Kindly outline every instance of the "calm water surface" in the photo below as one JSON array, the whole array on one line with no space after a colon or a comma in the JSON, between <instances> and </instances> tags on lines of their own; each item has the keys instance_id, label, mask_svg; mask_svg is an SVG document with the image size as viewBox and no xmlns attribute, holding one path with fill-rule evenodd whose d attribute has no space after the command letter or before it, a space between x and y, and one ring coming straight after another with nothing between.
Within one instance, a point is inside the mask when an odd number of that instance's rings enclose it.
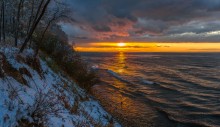
<instances>
[{"instance_id":1,"label":"calm water surface","mask_svg":"<svg viewBox=\"0 0 220 127\"><path fill-rule=\"evenodd\" d=\"M104 83L94 86L93 91L94 95L97 97L107 110L117 117L124 126L141 126L145 127L164 126L168 127L173 126L185 127L186 126L220 126L220 53L194 53L190 54L182 53L124 53L82 53L84 59L89 62L92 66L100 68L100 77Z\"/></svg>"}]
</instances>

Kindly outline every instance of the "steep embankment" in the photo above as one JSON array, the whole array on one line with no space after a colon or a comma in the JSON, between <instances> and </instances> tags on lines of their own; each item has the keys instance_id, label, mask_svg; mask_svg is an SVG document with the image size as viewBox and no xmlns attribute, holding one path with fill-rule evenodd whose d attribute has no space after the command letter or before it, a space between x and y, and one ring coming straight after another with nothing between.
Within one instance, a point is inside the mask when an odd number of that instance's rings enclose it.
<instances>
[{"instance_id":1,"label":"steep embankment","mask_svg":"<svg viewBox=\"0 0 220 127\"><path fill-rule=\"evenodd\" d=\"M62 74L55 73L52 69L48 67L47 62L44 61L38 58L34 59L32 50L27 50L22 54L17 54L18 50L19 49L2 47L0 49L0 117L0 127L27 126L38 126L61 127L70 127L77 126L75 127L90 126L120 126L96 101L86 94L83 90L78 87L76 83Z\"/></svg>"}]
</instances>

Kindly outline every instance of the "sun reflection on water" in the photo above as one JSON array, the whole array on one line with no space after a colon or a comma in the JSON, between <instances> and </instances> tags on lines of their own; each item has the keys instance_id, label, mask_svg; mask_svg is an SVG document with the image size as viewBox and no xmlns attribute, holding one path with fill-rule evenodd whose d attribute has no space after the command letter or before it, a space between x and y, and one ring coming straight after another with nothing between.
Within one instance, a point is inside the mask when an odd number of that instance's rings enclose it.
<instances>
[{"instance_id":1,"label":"sun reflection on water","mask_svg":"<svg viewBox=\"0 0 220 127\"><path fill-rule=\"evenodd\" d=\"M117 73L115 77L114 73L112 74L105 70L99 70L100 78L101 81L100 84L96 85L92 88L92 94L99 100L106 110L112 114L125 126L151 126L155 123L155 127L160 124L167 122L166 119L159 117L158 113L152 107L148 105L147 101L143 101L140 99L135 97L140 96L146 96L143 94L145 90L137 88L135 84L134 84L126 80L128 76L129 75L135 74L130 70L134 67L136 68L136 66L132 66L133 65L127 62L130 60L130 55L125 52L120 51L111 58L107 57L109 60L108 65L108 70L110 70Z\"/></svg>"},{"instance_id":2,"label":"sun reflection on water","mask_svg":"<svg viewBox=\"0 0 220 127\"><path fill-rule=\"evenodd\" d=\"M119 52L116 57L117 63L116 63L118 68L117 71L119 73L123 73L125 71L126 65L126 56L124 52Z\"/></svg>"}]
</instances>

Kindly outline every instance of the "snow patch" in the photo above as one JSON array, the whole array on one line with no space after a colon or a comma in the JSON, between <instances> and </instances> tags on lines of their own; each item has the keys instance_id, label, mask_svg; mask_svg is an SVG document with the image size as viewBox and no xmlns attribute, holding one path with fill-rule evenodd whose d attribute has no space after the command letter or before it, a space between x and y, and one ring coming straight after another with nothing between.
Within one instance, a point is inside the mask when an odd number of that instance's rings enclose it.
<instances>
[{"instance_id":1,"label":"snow patch","mask_svg":"<svg viewBox=\"0 0 220 127\"><path fill-rule=\"evenodd\" d=\"M42 74L41 74L25 63L17 60L16 57L19 50L17 48L1 47L0 50L6 57L7 61L11 64L13 68L19 71L20 68L26 68L30 73L33 77L29 77L25 75L22 75L25 80L26 80L28 85L22 84L17 81L14 77L10 77L6 75L5 77L0 77L0 127L14 127L19 125L19 121L23 119L33 122L37 120L31 116L35 110L35 114L38 110L40 115L44 113L40 110L47 112L42 118L37 119L45 120L44 124L49 127L58 127L65 126L63 127L84 126L89 126L93 127L98 123L103 126L111 124L115 126L120 127L120 124L115 121L111 115L106 112L98 102L84 92L75 82L60 74L55 73L48 67L46 62L40 59L40 66L42 70ZM33 56L34 53L32 49L29 49L20 55L25 58ZM52 107L47 108L48 104ZM77 108L73 111L74 107ZM35 104L39 103L40 105Z\"/></svg>"}]
</instances>

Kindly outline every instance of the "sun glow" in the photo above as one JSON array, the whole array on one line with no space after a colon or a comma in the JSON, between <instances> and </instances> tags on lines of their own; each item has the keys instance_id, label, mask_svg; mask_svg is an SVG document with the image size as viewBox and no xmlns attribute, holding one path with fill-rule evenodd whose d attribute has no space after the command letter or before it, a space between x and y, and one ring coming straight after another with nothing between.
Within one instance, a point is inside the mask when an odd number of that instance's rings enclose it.
<instances>
[{"instance_id":1,"label":"sun glow","mask_svg":"<svg viewBox=\"0 0 220 127\"><path fill-rule=\"evenodd\" d=\"M80 45L76 47L76 50L82 52L220 52L220 43L207 43L209 42L203 43L195 43L191 42L185 43L187 42L169 43L149 42L92 42L94 43L89 43L86 45Z\"/></svg>"},{"instance_id":2,"label":"sun glow","mask_svg":"<svg viewBox=\"0 0 220 127\"><path fill-rule=\"evenodd\" d=\"M126 46L126 43L122 42L118 43L117 44L118 47L122 47Z\"/></svg>"}]
</instances>

